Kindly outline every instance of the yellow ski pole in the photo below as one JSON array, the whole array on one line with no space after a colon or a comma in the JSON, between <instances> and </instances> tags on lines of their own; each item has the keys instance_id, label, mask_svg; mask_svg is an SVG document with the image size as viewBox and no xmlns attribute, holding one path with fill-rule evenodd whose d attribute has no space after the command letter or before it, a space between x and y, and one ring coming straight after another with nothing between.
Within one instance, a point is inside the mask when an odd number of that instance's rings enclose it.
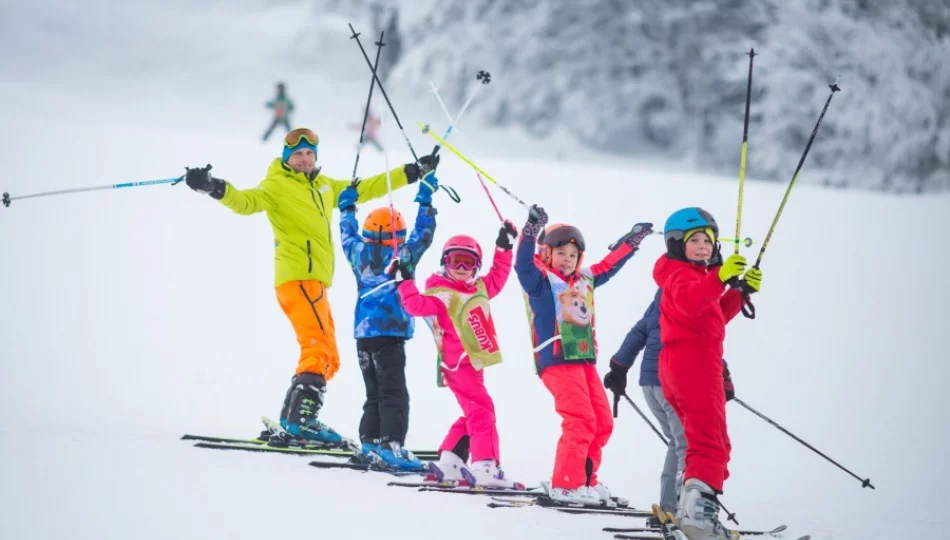
<instances>
[{"instance_id":1,"label":"yellow ski pole","mask_svg":"<svg viewBox=\"0 0 950 540\"><path fill-rule=\"evenodd\" d=\"M748 142L748 136L750 116L751 89L752 83L753 61L755 54L753 46L747 54L750 58L747 85L745 109L743 138L741 147L738 200L736 222L736 231L734 239L735 254L739 254L740 249L741 227L741 222L743 202Z\"/></svg>"},{"instance_id":2,"label":"yellow ski pole","mask_svg":"<svg viewBox=\"0 0 950 540\"><path fill-rule=\"evenodd\" d=\"M418 126L421 128L422 132L431 136L443 148L447 149L473 168L485 178L494 184L506 194L520 204L525 208L530 210L530 206L518 197L506 187L498 182L493 176L476 164L470 159L433 132L428 124L418 122Z\"/></svg>"}]
</instances>

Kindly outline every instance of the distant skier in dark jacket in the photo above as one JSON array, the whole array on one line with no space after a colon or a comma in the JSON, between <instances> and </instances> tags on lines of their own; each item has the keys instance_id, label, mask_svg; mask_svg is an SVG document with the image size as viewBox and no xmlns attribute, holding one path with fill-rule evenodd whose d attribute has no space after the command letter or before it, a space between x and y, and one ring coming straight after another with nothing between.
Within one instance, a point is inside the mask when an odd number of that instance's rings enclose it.
<instances>
[{"instance_id":1,"label":"distant skier in dark jacket","mask_svg":"<svg viewBox=\"0 0 950 540\"><path fill-rule=\"evenodd\" d=\"M266 106L274 111L274 116L270 126L263 135L263 141L266 142L274 130L279 125L283 125L286 133L291 131L290 120L290 116L294 109L293 101L287 97L284 83L280 82L276 88L277 94L275 98L267 103Z\"/></svg>"}]
</instances>

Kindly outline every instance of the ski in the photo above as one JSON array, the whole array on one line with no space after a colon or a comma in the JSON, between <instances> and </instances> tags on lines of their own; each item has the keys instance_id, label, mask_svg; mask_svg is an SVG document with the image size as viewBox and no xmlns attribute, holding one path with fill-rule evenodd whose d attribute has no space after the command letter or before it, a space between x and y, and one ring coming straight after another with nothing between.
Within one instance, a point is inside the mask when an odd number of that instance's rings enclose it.
<instances>
[{"instance_id":1,"label":"ski","mask_svg":"<svg viewBox=\"0 0 950 540\"><path fill-rule=\"evenodd\" d=\"M373 463L364 463L348 461L344 462L311 461L309 465L317 468L326 469L342 469L355 470L363 472L380 472L396 476L415 476L428 474L428 470L412 471L382 468Z\"/></svg>"},{"instance_id":2,"label":"ski","mask_svg":"<svg viewBox=\"0 0 950 540\"><path fill-rule=\"evenodd\" d=\"M623 528L606 527L602 530L606 532L623 533L663 533L660 528L645 527ZM781 525L769 531L755 530L740 530L738 531L741 536L759 536L768 535L772 536L777 535L787 529L786 525ZM615 534L614 538L629 540L637 537L635 535Z\"/></svg>"},{"instance_id":3,"label":"ski","mask_svg":"<svg viewBox=\"0 0 950 540\"><path fill-rule=\"evenodd\" d=\"M354 454L350 449L338 448L300 447L296 446L284 447L273 446L262 444L230 443L196 442L193 446L199 448L226 450L234 450L264 453L275 453L293 455L323 455L335 457L350 457Z\"/></svg>"},{"instance_id":4,"label":"ski","mask_svg":"<svg viewBox=\"0 0 950 540\"><path fill-rule=\"evenodd\" d=\"M532 497L525 494L515 494L526 496L493 497L491 502L486 505L490 508L518 508L532 506L552 509L567 513L582 514L597 514L618 515L632 517L649 517L653 513L628 507L620 507L592 506L573 503L564 503L552 500L545 496L536 496Z\"/></svg>"},{"instance_id":5,"label":"ski","mask_svg":"<svg viewBox=\"0 0 950 540\"><path fill-rule=\"evenodd\" d=\"M419 487L418 491L425 491L449 493L456 493L478 495L484 495L504 497L505 496L538 496L544 492L529 491L523 484L517 484L516 488L490 488L474 486L446 486L428 485Z\"/></svg>"},{"instance_id":6,"label":"ski","mask_svg":"<svg viewBox=\"0 0 950 540\"><path fill-rule=\"evenodd\" d=\"M251 438L245 439L208 436L189 434L184 434L180 440L188 440L205 442L218 443L247 444L256 444L260 445L267 444L268 440L257 438Z\"/></svg>"},{"instance_id":7,"label":"ski","mask_svg":"<svg viewBox=\"0 0 950 540\"><path fill-rule=\"evenodd\" d=\"M387 486L416 488L427 487L464 487L469 485L465 480L458 481L451 481L451 480L439 482L437 481L424 480L422 481L391 481L387 483Z\"/></svg>"}]
</instances>

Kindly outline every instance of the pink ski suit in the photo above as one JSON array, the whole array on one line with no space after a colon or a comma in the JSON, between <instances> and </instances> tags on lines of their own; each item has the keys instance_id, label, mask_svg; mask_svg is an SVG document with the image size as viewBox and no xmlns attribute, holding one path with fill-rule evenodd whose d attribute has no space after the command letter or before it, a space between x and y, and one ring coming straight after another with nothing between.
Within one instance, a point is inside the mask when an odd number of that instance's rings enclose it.
<instances>
[{"instance_id":1,"label":"pink ski suit","mask_svg":"<svg viewBox=\"0 0 950 540\"><path fill-rule=\"evenodd\" d=\"M440 372L441 382L451 388L464 414L452 425L438 452L453 450L463 436L469 435L471 461L492 460L500 464L499 442L493 402L484 384L483 369L476 369L460 338L456 322L462 313L450 313L447 306L452 305L462 310L471 303L457 300L459 296L472 298L481 293L489 299L495 297L504 287L512 268L513 256L512 251L495 248L491 269L486 275L464 282L456 281L438 272L426 280L426 294L421 294L412 280L404 280L398 288L404 310L410 315L433 318L437 344L441 340L441 357ZM490 360L484 363L476 359L479 368L501 361L495 329L490 314L484 311L487 307L487 302L464 313L467 328L462 328L463 335L470 335L469 341L477 341L476 345L484 355L490 355ZM452 302L445 298L445 290L455 297Z\"/></svg>"}]
</instances>

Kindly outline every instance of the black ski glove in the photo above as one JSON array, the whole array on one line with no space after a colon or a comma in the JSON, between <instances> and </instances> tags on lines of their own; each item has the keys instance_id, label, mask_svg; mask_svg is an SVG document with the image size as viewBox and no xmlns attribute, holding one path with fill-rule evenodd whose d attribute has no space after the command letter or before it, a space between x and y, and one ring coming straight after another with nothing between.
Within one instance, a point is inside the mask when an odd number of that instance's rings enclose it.
<instances>
[{"instance_id":1,"label":"black ski glove","mask_svg":"<svg viewBox=\"0 0 950 540\"><path fill-rule=\"evenodd\" d=\"M517 230L511 221L506 220L501 227L495 245L501 249L509 251L513 249L513 245L512 241L517 235Z\"/></svg>"},{"instance_id":2,"label":"black ski glove","mask_svg":"<svg viewBox=\"0 0 950 540\"><path fill-rule=\"evenodd\" d=\"M735 398L735 387L733 382L731 376L729 369L724 364L723 368L724 388L726 399L727 402Z\"/></svg>"},{"instance_id":3,"label":"black ski glove","mask_svg":"<svg viewBox=\"0 0 950 540\"><path fill-rule=\"evenodd\" d=\"M226 187L226 183L222 180L211 177L209 173L212 167L209 163L205 168L186 168L185 182L193 190L205 193L218 200L224 197Z\"/></svg>"},{"instance_id":4,"label":"black ski glove","mask_svg":"<svg viewBox=\"0 0 950 540\"><path fill-rule=\"evenodd\" d=\"M621 365L612 359L609 363L610 369L609 373L605 376L603 381L605 388L610 390L616 396L626 395L627 375L629 368Z\"/></svg>"},{"instance_id":5,"label":"black ski glove","mask_svg":"<svg viewBox=\"0 0 950 540\"><path fill-rule=\"evenodd\" d=\"M398 259L394 259L387 267L386 272L392 279L398 283L405 280L414 280L412 272L408 267L406 263L404 263Z\"/></svg>"},{"instance_id":6,"label":"black ski glove","mask_svg":"<svg viewBox=\"0 0 950 540\"><path fill-rule=\"evenodd\" d=\"M426 155L419 158L418 163L409 163L404 166L404 171L407 177L409 185L416 182L427 173L436 169L440 161L440 155Z\"/></svg>"}]
</instances>

